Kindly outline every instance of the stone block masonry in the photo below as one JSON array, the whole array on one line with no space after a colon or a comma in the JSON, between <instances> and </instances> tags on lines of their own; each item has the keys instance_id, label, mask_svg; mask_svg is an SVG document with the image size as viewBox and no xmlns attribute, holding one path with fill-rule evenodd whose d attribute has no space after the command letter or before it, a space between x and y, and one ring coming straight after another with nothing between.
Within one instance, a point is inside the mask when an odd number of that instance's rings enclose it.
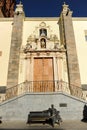
<instances>
[{"instance_id":1,"label":"stone block masonry","mask_svg":"<svg viewBox=\"0 0 87 130\"><path fill-rule=\"evenodd\" d=\"M13 121L16 120L16 121L20 120L18 121L23 121L27 122L28 115L30 111L39 111L46 110L52 105L50 104L54 104L54 106L59 112L60 110L60 115L63 121L66 120L81 120L83 117L83 112L84 106L87 102L83 100L81 100L78 98L76 98L73 96L68 95L64 93L58 92L54 93L52 92L50 93L27 93L23 95L17 97L6 101L0 104L0 114L2 117L3 121L11 121L9 120Z\"/></svg>"},{"instance_id":2,"label":"stone block masonry","mask_svg":"<svg viewBox=\"0 0 87 130\"><path fill-rule=\"evenodd\" d=\"M16 11L14 17L13 26L12 33L11 46L10 50L9 63L8 74L7 81L7 85L8 89L10 87L12 87L18 84L19 67L20 53L20 48L22 43L22 39L23 25L24 16L24 12L19 10L19 12ZM22 8L22 7L21 3L20 3L17 8L20 7L18 8Z\"/></svg>"},{"instance_id":3,"label":"stone block masonry","mask_svg":"<svg viewBox=\"0 0 87 130\"><path fill-rule=\"evenodd\" d=\"M69 84L75 85L76 86L81 87L80 73L79 68L77 53L75 40L73 27L72 18L72 11L69 11L71 10L67 7L69 6L64 3L62 12L61 13L60 20L59 18L60 33L61 37L60 35L61 41L62 41L64 42L60 44L64 44L66 48L66 55L68 70L68 74ZM70 88L72 92L72 88L70 86ZM62 35L63 34L65 35Z\"/></svg>"}]
</instances>

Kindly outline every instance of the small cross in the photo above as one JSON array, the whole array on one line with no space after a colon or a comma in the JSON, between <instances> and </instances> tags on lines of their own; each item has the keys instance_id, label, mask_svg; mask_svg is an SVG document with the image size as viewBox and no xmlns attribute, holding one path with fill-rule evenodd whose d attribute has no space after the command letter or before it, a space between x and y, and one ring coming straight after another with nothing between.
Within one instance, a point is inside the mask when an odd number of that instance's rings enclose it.
<instances>
[{"instance_id":1,"label":"small cross","mask_svg":"<svg viewBox=\"0 0 87 130\"><path fill-rule=\"evenodd\" d=\"M20 4L22 4L21 0L19 3Z\"/></svg>"},{"instance_id":2,"label":"small cross","mask_svg":"<svg viewBox=\"0 0 87 130\"><path fill-rule=\"evenodd\" d=\"M65 1L64 4L65 5L66 5Z\"/></svg>"}]
</instances>

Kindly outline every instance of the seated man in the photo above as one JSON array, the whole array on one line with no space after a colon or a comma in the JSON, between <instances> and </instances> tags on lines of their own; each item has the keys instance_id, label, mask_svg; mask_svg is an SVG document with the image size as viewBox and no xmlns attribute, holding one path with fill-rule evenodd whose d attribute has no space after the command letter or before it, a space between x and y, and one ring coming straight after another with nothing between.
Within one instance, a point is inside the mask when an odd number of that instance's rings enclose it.
<instances>
[{"instance_id":1,"label":"seated man","mask_svg":"<svg viewBox=\"0 0 87 130\"><path fill-rule=\"evenodd\" d=\"M57 123L60 125L60 122L62 122L62 120L59 114L59 113L60 112L55 109L53 104L50 106L52 107L47 110L50 112L51 117L50 117L52 125L54 128L54 124Z\"/></svg>"}]
</instances>

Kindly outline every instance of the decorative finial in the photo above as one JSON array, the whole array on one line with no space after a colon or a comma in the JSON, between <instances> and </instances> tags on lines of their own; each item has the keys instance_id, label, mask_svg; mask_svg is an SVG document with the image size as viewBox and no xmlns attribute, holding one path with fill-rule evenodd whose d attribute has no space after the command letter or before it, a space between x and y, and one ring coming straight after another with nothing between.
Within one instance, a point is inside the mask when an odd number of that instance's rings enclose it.
<instances>
[{"instance_id":1,"label":"decorative finial","mask_svg":"<svg viewBox=\"0 0 87 130\"><path fill-rule=\"evenodd\" d=\"M63 6L67 6L65 1L63 4Z\"/></svg>"},{"instance_id":2,"label":"decorative finial","mask_svg":"<svg viewBox=\"0 0 87 130\"><path fill-rule=\"evenodd\" d=\"M64 4L65 5L66 5L65 1Z\"/></svg>"},{"instance_id":3,"label":"decorative finial","mask_svg":"<svg viewBox=\"0 0 87 130\"><path fill-rule=\"evenodd\" d=\"M64 2L62 6L64 7L62 8L68 8L68 5Z\"/></svg>"},{"instance_id":4,"label":"decorative finial","mask_svg":"<svg viewBox=\"0 0 87 130\"><path fill-rule=\"evenodd\" d=\"M23 9L23 5L21 1L22 0L20 0L19 4L16 5L16 7L15 11L17 14L22 13L20 14L24 13Z\"/></svg>"},{"instance_id":5,"label":"decorative finial","mask_svg":"<svg viewBox=\"0 0 87 130\"><path fill-rule=\"evenodd\" d=\"M22 4L22 1L20 1L19 4Z\"/></svg>"},{"instance_id":6,"label":"decorative finial","mask_svg":"<svg viewBox=\"0 0 87 130\"><path fill-rule=\"evenodd\" d=\"M63 13L63 14L67 15L69 15L67 14L72 15L72 11L70 11L69 6L70 5L68 5L64 2L63 6L62 4L63 10L62 9Z\"/></svg>"}]
</instances>

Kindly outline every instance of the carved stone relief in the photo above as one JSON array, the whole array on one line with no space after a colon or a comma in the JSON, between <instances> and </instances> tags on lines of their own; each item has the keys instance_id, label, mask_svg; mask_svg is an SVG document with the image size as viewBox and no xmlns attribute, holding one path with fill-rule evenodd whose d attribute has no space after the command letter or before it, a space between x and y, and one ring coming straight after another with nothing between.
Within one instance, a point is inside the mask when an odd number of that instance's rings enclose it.
<instances>
[{"instance_id":1,"label":"carved stone relief","mask_svg":"<svg viewBox=\"0 0 87 130\"><path fill-rule=\"evenodd\" d=\"M50 26L46 25L46 23L45 22L41 22L38 26L35 27L35 29L31 35L29 35L29 37L27 39L27 43L24 49L24 53L25 52L32 50L34 51L35 50L44 50L42 49L49 50L56 50L54 49L59 50L64 50L64 46L63 45L61 46L57 35L52 33L52 30Z\"/></svg>"}]
</instances>

